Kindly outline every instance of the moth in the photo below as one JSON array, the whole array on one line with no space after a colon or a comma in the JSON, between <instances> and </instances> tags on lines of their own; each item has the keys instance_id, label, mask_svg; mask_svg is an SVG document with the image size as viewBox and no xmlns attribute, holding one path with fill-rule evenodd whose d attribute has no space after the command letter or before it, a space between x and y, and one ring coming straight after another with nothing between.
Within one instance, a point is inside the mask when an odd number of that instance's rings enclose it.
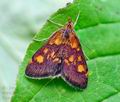
<instances>
[{"instance_id":1,"label":"moth","mask_svg":"<svg viewBox=\"0 0 120 102\"><path fill-rule=\"evenodd\" d=\"M66 25L54 33L53 34L43 46L35 53L27 66L25 71L25 75L30 78L35 79L47 78L60 77L67 83L71 86L75 88L81 89L85 89L87 87L88 77L88 70L84 54L82 50L80 42L74 30L73 22L69 19Z\"/></svg>"}]
</instances>

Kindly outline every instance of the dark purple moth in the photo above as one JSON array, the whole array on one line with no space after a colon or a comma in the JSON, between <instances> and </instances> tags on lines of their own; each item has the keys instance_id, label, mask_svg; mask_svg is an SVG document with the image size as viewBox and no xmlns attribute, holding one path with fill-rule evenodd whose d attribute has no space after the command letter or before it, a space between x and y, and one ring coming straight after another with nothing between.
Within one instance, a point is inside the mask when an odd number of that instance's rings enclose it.
<instances>
[{"instance_id":1,"label":"dark purple moth","mask_svg":"<svg viewBox=\"0 0 120 102\"><path fill-rule=\"evenodd\" d=\"M79 40L76 35L74 31L73 24L71 20L69 20L67 24L59 30L54 33L48 40L44 46L42 47L34 54L25 71L25 75L30 78L37 79L52 77L56 77L59 76L66 81L69 85L74 87L76 88L83 89L87 87L88 75L88 70L85 58L80 44Z\"/></svg>"}]
</instances>

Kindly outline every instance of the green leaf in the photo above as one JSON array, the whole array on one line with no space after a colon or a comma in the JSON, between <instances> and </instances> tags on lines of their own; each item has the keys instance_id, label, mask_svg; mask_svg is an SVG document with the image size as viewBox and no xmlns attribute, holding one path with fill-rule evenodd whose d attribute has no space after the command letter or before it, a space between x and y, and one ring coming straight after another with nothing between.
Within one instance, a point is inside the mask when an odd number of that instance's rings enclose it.
<instances>
[{"instance_id":1,"label":"green leaf","mask_svg":"<svg viewBox=\"0 0 120 102\"><path fill-rule=\"evenodd\" d=\"M116 102L118 102L120 98L119 91L120 93L120 62L119 64L120 56L120 5L119 7L120 1L118 0L83 0L76 0L71 4L70 4L66 7L58 11L50 17L51 18L49 19L62 24L66 24L68 16L70 16L74 22L77 15L80 10L80 17L77 24L75 28L77 35L80 39L80 40L83 45L83 49L87 55L90 59L87 62L89 70L89 79L88 86L85 90L81 91L76 90L68 86L61 78L57 78L53 80L49 79L38 80L28 79L25 77L24 72L29 60L36 51L36 50L42 46L45 41L36 42L34 41L30 44L28 48L24 59L20 67L20 69L17 80L16 88L12 98L12 102L20 102L18 101L25 102L68 102L66 101L73 102L102 102L100 101L107 102L113 102L112 99ZM49 37L53 32L59 28L55 25L49 22L46 22L42 29L38 32L34 38L38 40L42 40Z\"/></svg>"}]
</instances>

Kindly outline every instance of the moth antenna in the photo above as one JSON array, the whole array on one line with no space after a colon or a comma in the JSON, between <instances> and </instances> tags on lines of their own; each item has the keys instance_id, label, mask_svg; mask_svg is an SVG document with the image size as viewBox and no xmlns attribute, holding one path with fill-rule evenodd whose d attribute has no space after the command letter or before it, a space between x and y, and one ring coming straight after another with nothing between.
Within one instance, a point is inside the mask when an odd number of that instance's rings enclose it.
<instances>
[{"instance_id":1,"label":"moth antenna","mask_svg":"<svg viewBox=\"0 0 120 102\"><path fill-rule=\"evenodd\" d=\"M48 40L49 38L50 37L42 39L40 40L41 39L37 39L33 38L33 41L39 42Z\"/></svg>"},{"instance_id":2,"label":"moth antenna","mask_svg":"<svg viewBox=\"0 0 120 102\"><path fill-rule=\"evenodd\" d=\"M80 15L80 11L79 11L75 21L74 23L74 27L75 27L78 21Z\"/></svg>"},{"instance_id":3,"label":"moth antenna","mask_svg":"<svg viewBox=\"0 0 120 102\"><path fill-rule=\"evenodd\" d=\"M72 21L71 17L69 15L68 20L68 22L71 23Z\"/></svg>"},{"instance_id":4,"label":"moth antenna","mask_svg":"<svg viewBox=\"0 0 120 102\"><path fill-rule=\"evenodd\" d=\"M95 52L96 51L90 48L84 43L81 41L81 45L85 47L86 48L91 51L90 55L94 53L95 53L98 54ZM87 57L85 53L84 53L88 61L90 58L88 56ZM84 52L84 51L83 50L83 52Z\"/></svg>"},{"instance_id":5,"label":"moth antenna","mask_svg":"<svg viewBox=\"0 0 120 102\"><path fill-rule=\"evenodd\" d=\"M90 58L88 57L84 51L83 52L87 60L90 60Z\"/></svg>"},{"instance_id":6,"label":"moth antenna","mask_svg":"<svg viewBox=\"0 0 120 102\"><path fill-rule=\"evenodd\" d=\"M65 26L59 23L57 23L53 21L48 19L47 21L48 21L53 24L58 26L62 27Z\"/></svg>"}]
</instances>

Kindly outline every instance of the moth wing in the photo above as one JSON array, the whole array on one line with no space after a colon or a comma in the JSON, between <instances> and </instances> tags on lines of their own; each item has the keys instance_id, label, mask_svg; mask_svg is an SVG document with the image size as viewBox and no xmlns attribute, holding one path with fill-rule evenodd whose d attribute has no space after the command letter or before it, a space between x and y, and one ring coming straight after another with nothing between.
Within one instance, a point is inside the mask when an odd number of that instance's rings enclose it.
<instances>
[{"instance_id":1,"label":"moth wing","mask_svg":"<svg viewBox=\"0 0 120 102\"><path fill-rule=\"evenodd\" d=\"M64 58L63 65L63 69L61 73L63 79L70 85L76 88L78 88L83 89L87 87L87 83L88 79L87 74L88 70L84 55L80 45L79 40L76 35L72 35L70 41L70 46L71 44L70 48L67 44L66 46L67 52L66 50L67 54L65 55L68 55Z\"/></svg>"},{"instance_id":2,"label":"moth wing","mask_svg":"<svg viewBox=\"0 0 120 102\"><path fill-rule=\"evenodd\" d=\"M44 46L37 51L33 56L31 60L27 66L26 70L25 71L25 75L28 77L35 78L40 79L38 78L43 78L52 76L56 76L56 75L60 74L61 68L61 59L60 59L58 54L57 56L57 53L59 49L59 45L57 45L61 39L60 40L61 33L62 32L58 31L53 34L53 35Z\"/></svg>"}]
</instances>

